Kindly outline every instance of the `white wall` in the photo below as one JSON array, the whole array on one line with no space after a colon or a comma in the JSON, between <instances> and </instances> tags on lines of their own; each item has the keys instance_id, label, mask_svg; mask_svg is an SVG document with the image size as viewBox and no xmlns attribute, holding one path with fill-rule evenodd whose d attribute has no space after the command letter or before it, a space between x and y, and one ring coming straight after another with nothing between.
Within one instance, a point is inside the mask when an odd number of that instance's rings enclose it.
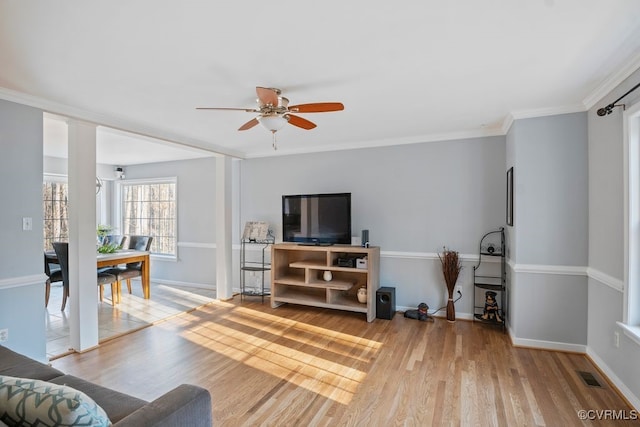
<instances>
[{"instance_id":1,"label":"white wall","mask_svg":"<svg viewBox=\"0 0 640 427\"><path fill-rule=\"evenodd\" d=\"M241 224L250 220L269 221L278 241L282 239L281 220L281 196L286 194L352 192L352 234L359 235L362 229L369 229L371 244L382 247L381 286L396 286L397 306L414 307L424 300L433 310L445 304L445 287L436 253L446 246L463 254L477 254L479 240L486 232L504 225L505 219L505 141L504 136L463 140L426 143L400 146L243 160L241 170ZM463 299L455 306L459 314L470 318L472 311L471 262L466 262L459 283L463 285Z\"/></svg>"},{"instance_id":2,"label":"white wall","mask_svg":"<svg viewBox=\"0 0 640 427\"><path fill-rule=\"evenodd\" d=\"M640 347L623 334L615 322L623 320L624 239L623 208L624 199L623 164L623 128L622 109L618 106L610 116L598 117L595 110L612 102L630 89L640 81L639 69L619 86L597 103L588 113L589 147L589 263L590 275L588 287L588 352L635 406L640 410L640 370L637 362L640 358ZM627 107L640 101L640 90L636 90L622 101ZM614 332L620 333L620 344L617 349L614 345Z\"/></svg>"},{"instance_id":3,"label":"white wall","mask_svg":"<svg viewBox=\"0 0 640 427\"><path fill-rule=\"evenodd\" d=\"M45 360L45 339L43 249L42 192L43 150L43 118L41 110L5 101L0 100L0 198L4 201L0 214L0 229L4 244L0 246L0 257L2 268L0 268L0 329L9 329L9 340L1 344L39 360ZM22 217L32 217L33 231L22 231Z\"/></svg>"}]
</instances>

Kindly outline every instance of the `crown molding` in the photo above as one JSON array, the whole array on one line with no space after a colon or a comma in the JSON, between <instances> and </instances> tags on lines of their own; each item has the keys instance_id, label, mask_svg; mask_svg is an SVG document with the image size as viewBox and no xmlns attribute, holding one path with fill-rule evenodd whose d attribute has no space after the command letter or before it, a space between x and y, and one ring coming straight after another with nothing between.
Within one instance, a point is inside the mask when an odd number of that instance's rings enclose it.
<instances>
[{"instance_id":1,"label":"crown molding","mask_svg":"<svg viewBox=\"0 0 640 427\"><path fill-rule=\"evenodd\" d=\"M573 104L575 105L570 105L554 107L548 107L536 109L515 111L508 113L505 117L501 126L500 130L503 135L506 135L515 121L515 120L540 117L555 115L570 114L570 113L583 112L587 110L583 104Z\"/></svg>"},{"instance_id":2,"label":"crown molding","mask_svg":"<svg viewBox=\"0 0 640 427\"><path fill-rule=\"evenodd\" d=\"M640 52L627 62L621 66L613 73L608 76L597 86L595 90L588 95L583 101L583 103L585 110L589 110L618 86L634 72L640 69Z\"/></svg>"},{"instance_id":3,"label":"crown molding","mask_svg":"<svg viewBox=\"0 0 640 427\"><path fill-rule=\"evenodd\" d=\"M507 135L515 120L573 113L587 111L619 85L634 72L640 69L640 52L609 76L579 104L507 112L499 128L470 130L397 138L392 138L364 141L354 141L311 148L300 148L288 150L266 150L249 153L231 149L178 135L162 130L155 129L121 118L106 115L58 103L34 96L0 87L0 99L18 103L41 109L48 113L84 120L121 131L133 133L141 136L173 143L189 148L207 151L215 155L223 155L240 159L270 157L369 148L477 138Z\"/></svg>"},{"instance_id":4,"label":"crown molding","mask_svg":"<svg viewBox=\"0 0 640 427\"><path fill-rule=\"evenodd\" d=\"M511 127L515 120L514 116L510 111L505 117L502 123L501 127L501 131L503 135L506 135Z\"/></svg>"},{"instance_id":5,"label":"crown molding","mask_svg":"<svg viewBox=\"0 0 640 427\"><path fill-rule=\"evenodd\" d=\"M535 109L514 111L510 113L513 117L513 120L517 120L531 118L574 113L587 111L582 103L576 104L563 106L551 107L547 107Z\"/></svg>"},{"instance_id":6,"label":"crown molding","mask_svg":"<svg viewBox=\"0 0 640 427\"><path fill-rule=\"evenodd\" d=\"M256 158L271 157L287 155L309 154L314 153L369 148L373 148L414 144L479 138L497 136L505 136L501 129L482 129L480 130L475 130L433 134L400 138L394 138L366 141L359 141L347 142L316 147L312 149L302 148L287 150L266 150L258 152L247 153L245 158Z\"/></svg>"},{"instance_id":7,"label":"crown molding","mask_svg":"<svg viewBox=\"0 0 640 427\"><path fill-rule=\"evenodd\" d=\"M47 113L63 117L59 119L72 118L89 122L117 130L136 134L145 137L170 142L184 147L206 151L215 156L222 155L239 158L244 158L244 154L239 151L233 150L198 140L181 136L165 131L156 129L122 118L115 117L63 104L20 92L0 87L0 99L40 109Z\"/></svg>"}]
</instances>

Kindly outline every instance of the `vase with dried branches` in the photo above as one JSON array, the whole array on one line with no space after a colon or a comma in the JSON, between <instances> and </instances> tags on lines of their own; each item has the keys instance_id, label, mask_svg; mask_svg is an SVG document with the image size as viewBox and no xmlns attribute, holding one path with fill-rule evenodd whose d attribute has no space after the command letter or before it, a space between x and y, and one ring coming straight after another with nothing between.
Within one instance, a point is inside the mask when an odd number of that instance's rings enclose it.
<instances>
[{"instance_id":1,"label":"vase with dried branches","mask_svg":"<svg viewBox=\"0 0 640 427\"><path fill-rule=\"evenodd\" d=\"M442 267L443 274L448 293L447 312L447 320L452 322L455 321L455 310L453 298L454 291L457 280L462 267L459 259L458 252L449 250L445 247L443 250L442 254L438 254Z\"/></svg>"}]
</instances>

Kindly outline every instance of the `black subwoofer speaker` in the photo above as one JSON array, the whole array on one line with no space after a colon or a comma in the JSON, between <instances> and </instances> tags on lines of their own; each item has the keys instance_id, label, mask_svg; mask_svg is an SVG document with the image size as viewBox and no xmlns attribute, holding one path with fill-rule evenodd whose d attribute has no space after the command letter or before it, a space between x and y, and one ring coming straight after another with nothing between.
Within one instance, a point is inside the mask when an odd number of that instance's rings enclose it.
<instances>
[{"instance_id":1,"label":"black subwoofer speaker","mask_svg":"<svg viewBox=\"0 0 640 427\"><path fill-rule=\"evenodd\" d=\"M376 295L376 318L391 320L394 315L396 310L395 295L395 287L382 287L377 290Z\"/></svg>"}]
</instances>

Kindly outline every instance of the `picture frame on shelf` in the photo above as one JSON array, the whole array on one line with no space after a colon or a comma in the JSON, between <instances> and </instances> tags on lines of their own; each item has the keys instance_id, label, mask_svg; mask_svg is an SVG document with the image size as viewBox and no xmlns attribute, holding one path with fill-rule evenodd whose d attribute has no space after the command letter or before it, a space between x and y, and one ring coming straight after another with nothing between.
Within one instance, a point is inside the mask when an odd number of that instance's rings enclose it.
<instances>
[{"instance_id":1,"label":"picture frame on shelf","mask_svg":"<svg viewBox=\"0 0 640 427\"><path fill-rule=\"evenodd\" d=\"M514 220L514 214L513 201L514 197L513 180L513 166L507 170L506 200L506 222L508 226L513 226Z\"/></svg>"},{"instance_id":2,"label":"picture frame on shelf","mask_svg":"<svg viewBox=\"0 0 640 427\"><path fill-rule=\"evenodd\" d=\"M266 241L268 234L268 223L263 221L246 221L245 226L242 238L243 240L256 241Z\"/></svg>"}]
</instances>

